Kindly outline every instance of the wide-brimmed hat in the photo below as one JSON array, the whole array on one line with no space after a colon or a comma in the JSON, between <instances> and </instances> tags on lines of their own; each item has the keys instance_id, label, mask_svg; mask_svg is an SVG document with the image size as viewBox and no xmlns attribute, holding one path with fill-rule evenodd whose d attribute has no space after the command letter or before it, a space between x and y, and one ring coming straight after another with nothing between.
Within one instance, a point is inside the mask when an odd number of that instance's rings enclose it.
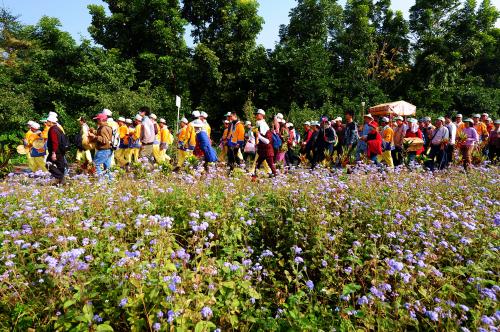
<instances>
[{"instance_id":1,"label":"wide-brimmed hat","mask_svg":"<svg viewBox=\"0 0 500 332\"><path fill-rule=\"evenodd\" d=\"M133 122L131 119L127 119L126 118L125 123L130 124L134 123Z\"/></svg>"},{"instance_id":2,"label":"wide-brimmed hat","mask_svg":"<svg viewBox=\"0 0 500 332\"><path fill-rule=\"evenodd\" d=\"M119 117L117 121L120 122L125 122L126 121L124 117Z\"/></svg>"},{"instance_id":3,"label":"wide-brimmed hat","mask_svg":"<svg viewBox=\"0 0 500 332\"><path fill-rule=\"evenodd\" d=\"M403 117L399 116L398 116L394 118L394 121L399 121L397 120L402 121L404 120Z\"/></svg>"},{"instance_id":4,"label":"wide-brimmed hat","mask_svg":"<svg viewBox=\"0 0 500 332\"><path fill-rule=\"evenodd\" d=\"M389 119L386 117L382 117L381 120L381 122L388 123L389 123Z\"/></svg>"},{"instance_id":5,"label":"wide-brimmed hat","mask_svg":"<svg viewBox=\"0 0 500 332\"><path fill-rule=\"evenodd\" d=\"M200 116L206 118L208 118L208 114L206 112L202 111L201 113L200 111Z\"/></svg>"},{"instance_id":6,"label":"wide-brimmed hat","mask_svg":"<svg viewBox=\"0 0 500 332\"><path fill-rule=\"evenodd\" d=\"M101 114L103 114L109 117L113 116L112 115L112 111L108 109L107 110L106 108L102 110Z\"/></svg>"},{"instance_id":7,"label":"wide-brimmed hat","mask_svg":"<svg viewBox=\"0 0 500 332\"><path fill-rule=\"evenodd\" d=\"M193 111L192 114L193 117L198 118L200 117L200 112L198 111Z\"/></svg>"},{"instance_id":8,"label":"wide-brimmed hat","mask_svg":"<svg viewBox=\"0 0 500 332\"><path fill-rule=\"evenodd\" d=\"M143 119L143 117L139 114L137 114L134 119L138 121L142 121Z\"/></svg>"},{"instance_id":9,"label":"wide-brimmed hat","mask_svg":"<svg viewBox=\"0 0 500 332\"><path fill-rule=\"evenodd\" d=\"M369 118L373 120L374 119L373 116L369 113L367 114L366 114L363 116Z\"/></svg>"},{"instance_id":10,"label":"wide-brimmed hat","mask_svg":"<svg viewBox=\"0 0 500 332\"><path fill-rule=\"evenodd\" d=\"M166 120L163 118L162 117L159 121L159 123L166 124Z\"/></svg>"},{"instance_id":11,"label":"wide-brimmed hat","mask_svg":"<svg viewBox=\"0 0 500 332\"><path fill-rule=\"evenodd\" d=\"M257 109L255 113L256 114L260 114L264 116L266 115L265 111L262 109Z\"/></svg>"},{"instance_id":12,"label":"wide-brimmed hat","mask_svg":"<svg viewBox=\"0 0 500 332\"><path fill-rule=\"evenodd\" d=\"M463 122L468 122L473 123L473 120L470 118L465 119Z\"/></svg>"}]
</instances>

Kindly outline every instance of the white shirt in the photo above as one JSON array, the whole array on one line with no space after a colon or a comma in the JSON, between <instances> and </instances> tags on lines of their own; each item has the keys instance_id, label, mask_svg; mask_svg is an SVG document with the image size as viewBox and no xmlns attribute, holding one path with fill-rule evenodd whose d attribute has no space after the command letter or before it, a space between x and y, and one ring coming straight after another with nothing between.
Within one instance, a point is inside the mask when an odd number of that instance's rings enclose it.
<instances>
[{"instance_id":1,"label":"white shirt","mask_svg":"<svg viewBox=\"0 0 500 332\"><path fill-rule=\"evenodd\" d=\"M447 128L449 132L450 143L451 145L455 145L456 139L457 126L455 123L451 122L445 126L447 127Z\"/></svg>"},{"instance_id":2,"label":"white shirt","mask_svg":"<svg viewBox=\"0 0 500 332\"><path fill-rule=\"evenodd\" d=\"M431 143L433 145L440 145L444 139L448 139L449 137L449 132L447 127L443 126L434 129L433 137Z\"/></svg>"}]
</instances>

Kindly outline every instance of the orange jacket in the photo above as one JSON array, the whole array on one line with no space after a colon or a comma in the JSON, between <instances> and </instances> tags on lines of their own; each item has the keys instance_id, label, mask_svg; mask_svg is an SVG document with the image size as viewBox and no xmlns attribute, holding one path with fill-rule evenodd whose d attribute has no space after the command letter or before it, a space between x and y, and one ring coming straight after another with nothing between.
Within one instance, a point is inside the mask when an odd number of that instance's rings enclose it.
<instances>
[{"instance_id":1,"label":"orange jacket","mask_svg":"<svg viewBox=\"0 0 500 332\"><path fill-rule=\"evenodd\" d=\"M245 129L243 123L239 121L236 121L231 123L228 129L227 143L228 147L235 147L238 145L243 148L245 137Z\"/></svg>"}]
</instances>

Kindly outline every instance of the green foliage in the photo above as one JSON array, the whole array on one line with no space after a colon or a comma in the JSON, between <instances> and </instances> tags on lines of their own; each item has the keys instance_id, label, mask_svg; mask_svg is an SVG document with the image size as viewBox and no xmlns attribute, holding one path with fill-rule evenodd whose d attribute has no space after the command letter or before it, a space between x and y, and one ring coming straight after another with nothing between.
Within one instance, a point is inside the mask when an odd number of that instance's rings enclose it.
<instances>
[{"instance_id":1,"label":"green foliage","mask_svg":"<svg viewBox=\"0 0 500 332\"><path fill-rule=\"evenodd\" d=\"M22 25L16 17L3 7L0 11L0 121L10 131L20 130L28 120L39 120L50 111L57 110L65 127L71 135L79 129L75 119L82 115L88 118L106 107L120 115L131 118L140 106L148 106L172 125L176 119L175 94L183 97L182 113L189 114L194 109L206 111L214 123L222 119L225 112L236 110L247 117L245 104L287 114L299 108L312 108L316 114L337 115L353 109L359 117L361 101L369 106L394 100L404 99L416 105L420 114L428 114L487 112L494 118L499 115L500 63L500 30L495 26L500 14L491 1L417 0L410 11L410 19L406 20L401 12L391 10L391 0L348 0L343 8L337 0L299 0L289 14L290 22L280 27L280 41L273 49L267 50L255 41L262 28L263 20L258 14L258 0L183 0L126 1L120 0L89 6L92 21L89 30L93 40L83 40L79 46L68 33L63 31L58 18L42 17L36 25ZM184 35L189 25L194 42L192 49L187 47Z\"/></svg>"}]
</instances>

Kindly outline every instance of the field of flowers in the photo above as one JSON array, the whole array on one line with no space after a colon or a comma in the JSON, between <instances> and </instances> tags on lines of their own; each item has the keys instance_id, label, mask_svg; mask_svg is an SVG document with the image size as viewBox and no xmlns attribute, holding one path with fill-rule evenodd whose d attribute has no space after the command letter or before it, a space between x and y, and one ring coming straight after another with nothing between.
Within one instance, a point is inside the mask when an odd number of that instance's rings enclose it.
<instances>
[{"instance_id":1,"label":"field of flowers","mask_svg":"<svg viewBox=\"0 0 500 332\"><path fill-rule=\"evenodd\" d=\"M253 182L246 176L226 177L222 171L205 176L154 172L135 179L119 174L113 182L98 182L83 175L75 177L64 187L48 186L48 180L14 176L0 184L0 330L116 331L313 330L337 331L378 330L495 331L500 326L499 281L500 170L484 167L473 170L468 176L456 169L433 175L420 170L384 173L362 168L349 175L341 171L297 171L285 176Z\"/></svg>"}]
</instances>

